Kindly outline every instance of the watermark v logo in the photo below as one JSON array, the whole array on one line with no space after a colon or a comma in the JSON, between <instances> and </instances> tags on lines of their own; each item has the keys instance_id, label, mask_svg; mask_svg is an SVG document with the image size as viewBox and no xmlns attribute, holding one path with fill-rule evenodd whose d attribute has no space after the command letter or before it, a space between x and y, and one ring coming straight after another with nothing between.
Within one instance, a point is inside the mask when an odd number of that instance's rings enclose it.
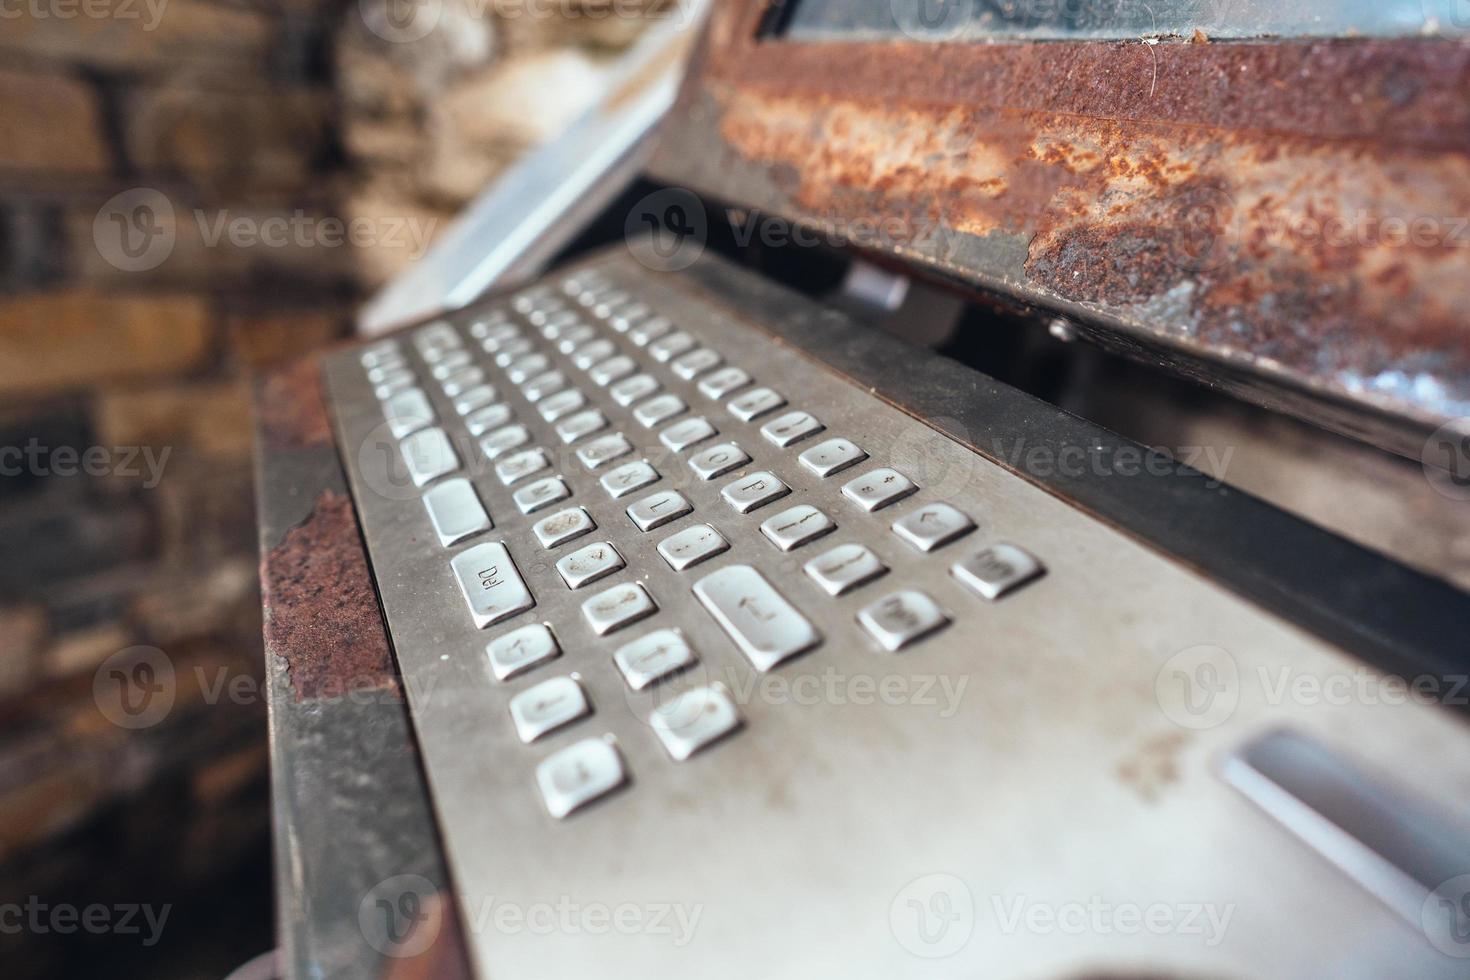
<instances>
[{"instance_id":1,"label":"watermark v logo","mask_svg":"<svg viewBox=\"0 0 1470 980\"><path fill-rule=\"evenodd\" d=\"M1423 10L1426 21L1442 29L1470 30L1470 0L1423 0Z\"/></svg>"},{"instance_id":2,"label":"watermark v logo","mask_svg":"<svg viewBox=\"0 0 1470 980\"><path fill-rule=\"evenodd\" d=\"M1230 718L1240 703L1241 688L1238 664L1229 652L1217 646L1201 645L1182 650L1170 657L1156 674L1155 689L1156 700L1164 714L1177 725L1188 729L1201 730L1216 727Z\"/></svg>"},{"instance_id":3,"label":"watermark v logo","mask_svg":"<svg viewBox=\"0 0 1470 980\"><path fill-rule=\"evenodd\" d=\"M904 887L894 898L890 907L890 927L895 938L906 951L921 958L938 959L952 956L964 948L972 937L975 925L975 908L972 894L964 881L950 874L931 874L916 879Z\"/></svg>"},{"instance_id":4,"label":"watermark v logo","mask_svg":"<svg viewBox=\"0 0 1470 980\"><path fill-rule=\"evenodd\" d=\"M434 31L441 19L443 12L442 0L359 0L359 11L364 23L373 34L391 43L411 43L422 39Z\"/></svg>"},{"instance_id":5,"label":"watermark v logo","mask_svg":"<svg viewBox=\"0 0 1470 980\"><path fill-rule=\"evenodd\" d=\"M908 37L921 40L950 39L959 34L974 17L976 13L974 0L890 0L890 10L895 26Z\"/></svg>"},{"instance_id":6,"label":"watermark v logo","mask_svg":"<svg viewBox=\"0 0 1470 980\"><path fill-rule=\"evenodd\" d=\"M383 955L401 958L415 957L427 951L437 937L441 926L441 918L438 912L438 889L423 876L410 874L391 877L379 883L365 895L359 906L358 922L361 933L370 946Z\"/></svg>"},{"instance_id":7,"label":"watermark v logo","mask_svg":"<svg viewBox=\"0 0 1470 980\"><path fill-rule=\"evenodd\" d=\"M160 649L140 646L125 649L112 655L100 665L94 676L93 689L94 702L104 717L121 728L136 730L151 727L163 721L172 709L176 693L175 672L171 661Z\"/></svg>"},{"instance_id":8,"label":"watermark v logo","mask_svg":"<svg viewBox=\"0 0 1470 980\"><path fill-rule=\"evenodd\" d=\"M1421 910L1421 920L1426 936L1434 947L1446 955L1458 959L1470 959L1470 874L1456 876L1443 883L1427 896Z\"/></svg>"},{"instance_id":9,"label":"watermark v logo","mask_svg":"<svg viewBox=\"0 0 1470 980\"><path fill-rule=\"evenodd\" d=\"M645 197L631 209L625 222L625 239L630 252L642 265L655 271L670 272L681 271L690 267L702 256L707 246L709 230L708 217L702 202L690 191L680 188L672 188L655 192Z\"/></svg>"},{"instance_id":10,"label":"watermark v logo","mask_svg":"<svg viewBox=\"0 0 1470 980\"><path fill-rule=\"evenodd\" d=\"M102 258L120 271L139 272L155 269L170 257L176 242L175 212L172 203L164 194L152 188L135 188L116 195L105 203L94 218L93 229L94 245Z\"/></svg>"},{"instance_id":11,"label":"watermark v logo","mask_svg":"<svg viewBox=\"0 0 1470 980\"><path fill-rule=\"evenodd\" d=\"M1443 425L1428 438L1422 451L1421 460L1426 478L1434 490L1449 499L1461 501L1470 500L1470 418L1460 418Z\"/></svg>"}]
</instances>

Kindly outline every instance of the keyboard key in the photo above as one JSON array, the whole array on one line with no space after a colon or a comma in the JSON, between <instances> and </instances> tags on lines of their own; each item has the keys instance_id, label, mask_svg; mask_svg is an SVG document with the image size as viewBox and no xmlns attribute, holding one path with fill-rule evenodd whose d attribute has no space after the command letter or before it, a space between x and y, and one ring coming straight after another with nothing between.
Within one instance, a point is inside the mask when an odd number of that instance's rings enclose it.
<instances>
[{"instance_id":1,"label":"keyboard key","mask_svg":"<svg viewBox=\"0 0 1470 980\"><path fill-rule=\"evenodd\" d=\"M477 367L466 369L453 375L449 379L445 380L441 386L446 396L456 399L467 392L483 385L485 380L485 372L481 369Z\"/></svg>"},{"instance_id":2,"label":"keyboard key","mask_svg":"<svg viewBox=\"0 0 1470 980\"><path fill-rule=\"evenodd\" d=\"M702 442L715 437L718 433L714 426L704 417L693 417L674 424L663 431L660 435L660 440L666 447L675 452L682 452Z\"/></svg>"},{"instance_id":3,"label":"keyboard key","mask_svg":"<svg viewBox=\"0 0 1470 980\"><path fill-rule=\"evenodd\" d=\"M748 422L781 408L787 404L785 397L769 388L757 388L737 397L728 403L728 410L742 421Z\"/></svg>"},{"instance_id":4,"label":"keyboard key","mask_svg":"<svg viewBox=\"0 0 1470 980\"><path fill-rule=\"evenodd\" d=\"M860 544L847 544L834 548L806 564L804 568L806 574L830 595L836 597L847 593L887 573L888 569L870 549Z\"/></svg>"},{"instance_id":5,"label":"keyboard key","mask_svg":"<svg viewBox=\"0 0 1470 980\"><path fill-rule=\"evenodd\" d=\"M401 357L395 357L381 361L378 366L371 367L366 373L367 380L374 385L381 384L393 375L408 369L408 362Z\"/></svg>"},{"instance_id":6,"label":"keyboard key","mask_svg":"<svg viewBox=\"0 0 1470 980\"><path fill-rule=\"evenodd\" d=\"M399 370L388 374L383 381L375 386L374 393L379 401L385 401L414 386L417 380L411 372L406 370Z\"/></svg>"},{"instance_id":7,"label":"keyboard key","mask_svg":"<svg viewBox=\"0 0 1470 980\"><path fill-rule=\"evenodd\" d=\"M649 717L650 725L672 758L677 761L684 761L703 749L738 729L742 722L733 700L724 685L718 684L689 690L656 708Z\"/></svg>"},{"instance_id":8,"label":"keyboard key","mask_svg":"<svg viewBox=\"0 0 1470 980\"><path fill-rule=\"evenodd\" d=\"M607 635L657 613L657 606L644 587L637 583L626 583L612 587L582 604L583 613L589 624L598 635Z\"/></svg>"},{"instance_id":9,"label":"keyboard key","mask_svg":"<svg viewBox=\"0 0 1470 980\"><path fill-rule=\"evenodd\" d=\"M505 457L496 464L496 475L505 486L513 486L517 483L551 467L551 461L543 449L533 449Z\"/></svg>"},{"instance_id":10,"label":"keyboard key","mask_svg":"<svg viewBox=\"0 0 1470 980\"><path fill-rule=\"evenodd\" d=\"M611 358L596 366L589 373L590 378L600 387L606 387L633 374L637 369L637 363L631 358L624 355Z\"/></svg>"},{"instance_id":11,"label":"keyboard key","mask_svg":"<svg viewBox=\"0 0 1470 980\"><path fill-rule=\"evenodd\" d=\"M670 490L654 494L634 504L627 509L627 514L640 530L646 532L659 528L692 512L692 504L679 492Z\"/></svg>"},{"instance_id":12,"label":"keyboard key","mask_svg":"<svg viewBox=\"0 0 1470 980\"><path fill-rule=\"evenodd\" d=\"M986 600L994 601L1045 574L1045 568L1033 555L1016 546L1002 543L994 545L955 565L951 572L961 583Z\"/></svg>"},{"instance_id":13,"label":"keyboard key","mask_svg":"<svg viewBox=\"0 0 1470 980\"><path fill-rule=\"evenodd\" d=\"M835 438L823 442L803 452L799 457L800 463L811 472L824 479L848 469L868 459L868 454L849 440L841 438Z\"/></svg>"},{"instance_id":14,"label":"keyboard key","mask_svg":"<svg viewBox=\"0 0 1470 980\"><path fill-rule=\"evenodd\" d=\"M554 818L561 819L618 788L627 780L619 751L610 743L611 736L583 740L557 752L538 765L536 772L537 783L548 811Z\"/></svg>"},{"instance_id":15,"label":"keyboard key","mask_svg":"<svg viewBox=\"0 0 1470 980\"><path fill-rule=\"evenodd\" d=\"M534 525L533 532L544 549L554 549L585 535L596 529L596 523L584 508L577 507L565 510L544 519Z\"/></svg>"},{"instance_id":16,"label":"keyboard key","mask_svg":"<svg viewBox=\"0 0 1470 980\"><path fill-rule=\"evenodd\" d=\"M637 461L620 466L606 474L600 481L605 491L614 499L619 499L659 481L660 475L647 461Z\"/></svg>"},{"instance_id":17,"label":"keyboard key","mask_svg":"<svg viewBox=\"0 0 1470 980\"><path fill-rule=\"evenodd\" d=\"M761 430L763 437L780 448L788 447L825 430L825 426L811 414L799 411L786 414L766 424Z\"/></svg>"},{"instance_id":18,"label":"keyboard key","mask_svg":"<svg viewBox=\"0 0 1470 980\"><path fill-rule=\"evenodd\" d=\"M730 394L750 384L753 378L744 370L733 366L728 366L712 373L699 383L699 390L707 398L718 401L723 399Z\"/></svg>"},{"instance_id":19,"label":"keyboard key","mask_svg":"<svg viewBox=\"0 0 1470 980\"><path fill-rule=\"evenodd\" d=\"M614 330L620 333L626 333L641 322L652 315L652 311L647 305L640 303L633 303L624 306L610 317L608 321Z\"/></svg>"},{"instance_id":20,"label":"keyboard key","mask_svg":"<svg viewBox=\"0 0 1470 980\"><path fill-rule=\"evenodd\" d=\"M653 376L646 374L636 374L613 385L609 390L612 397L619 405L625 408L658 391L661 387L658 381Z\"/></svg>"},{"instance_id":21,"label":"keyboard key","mask_svg":"<svg viewBox=\"0 0 1470 980\"><path fill-rule=\"evenodd\" d=\"M410 388L390 398L384 405L384 415L395 438L401 439L432 424L436 418L433 409L425 393L417 388Z\"/></svg>"},{"instance_id":22,"label":"keyboard key","mask_svg":"<svg viewBox=\"0 0 1470 980\"><path fill-rule=\"evenodd\" d=\"M494 403L498 399L498 394L495 388L489 385L479 385L454 396L454 404L457 413L464 416Z\"/></svg>"},{"instance_id":23,"label":"keyboard key","mask_svg":"<svg viewBox=\"0 0 1470 980\"><path fill-rule=\"evenodd\" d=\"M828 516L813 506L803 504L789 509L763 522L760 527L762 534L783 551L791 551L836 530L836 526Z\"/></svg>"},{"instance_id":24,"label":"keyboard key","mask_svg":"<svg viewBox=\"0 0 1470 980\"><path fill-rule=\"evenodd\" d=\"M513 383L520 385L548 371L551 362L544 354L531 354L518 360L509 366L506 371L507 376Z\"/></svg>"},{"instance_id":25,"label":"keyboard key","mask_svg":"<svg viewBox=\"0 0 1470 980\"><path fill-rule=\"evenodd\" d=\"M631 689L640 691L695 664L697 657L682 633L674 628L657 631L623 646L614 653L614 663Z\"/></svg>"},{"instance_id":26,"label":"keyboard key","mask_svg":"<svg viewBox=\"0 0 1470 980\"><path fill-rule=\"evenodd\" d=\"M682 572L729 550L729 542L714 528L707 524L696 524L673 535L661 542L658 548L660 554L674 570Z\"/></svg>"},{"instance_id":27,"label":"keyboard key","mask_svg":"<svg viewBox=\"0 0 1470 980\"><path fill-rule=\"evenodd\" d=\"M535 601L520 575L508 551L502 543L489 543L476 546L455 557L450 564L468 603L477 628L483 629L534 607Z\"/></svg>"},{"instance_id":28,"label":"keyboard key","mask_svg":"<svg viewBox=\"0 0 1470 980\"><path fill-rule=\"evenodd\" d=\"M895 522L892 527L894 533L920 551L931 552L975 530L976 525L968 515L945 503L933 503Z\"/></svg>"},{"instance_id":29,"label":"keyboard key","mask_svg":"<svg viewBox=\"0 0 1470 980\"><path fill-rule=\"evenodd\" d=\"M410 435L400 443L400 450L416 486L422 487L440 477L459 469L460 462L446 433L440 428L431 428Z\"/></svg>"},{"instance_id":30,"label":"keyboard key","mask_svg":"<svg viewBox=\"0 0 1470 980\"><path fill-rule=\"evenodd\" d=\"M692 336L682 331L667 335L649 344L647 349L652 357L660 363L665 363L676 357L689 351L697 345L697 340Z\"/></svg>"},{"instance_id":31,"label":"keyboard key","mask_svg":"<svg viewBox=\"0 0 1470 980\"><path fill-rule=\"evenodd\" d=\"M679 357L673 361L671 367L676 376L687 381L691 381L700 375L717 367L723 362L723 358L716 352L707 348L701 348L690 352Z\"/></svg>"},{"instance_id":32,"label":"keyboard key","mask_svg":"<svg viewBox=\"0 0 1470 980\"><path fill-rule=\"evenodd\" d=\"M722 497L739 513L746 514L769 504L790 494L790 488L772 473L763 471L750 474L726 486L721 492Z\"/></svg>"},{"instance_id":33,"label":"keyboard key","mask_svg":"<svg viewBox=\"0 0 1470 980\"><path fill-rule=\"evenodd\" d=\"M599 332L592 326L579 323L573 318L571 326L563 327L554 321L548 323L542 334L549 339L558 340L557 347L562 354L570 355L581 345L597 337Z\"/></svg>"},{"instance_id":34,"label":"keyboard key","mask_svg":"<svg viewBox=\"0 0 1470 980\"><path fill-rule=\"evenodd\" d=\"M572 359L575 366L580 369L586 371L603 361L609 359L617 353L617 347L611 341L604 339L589 343L577 350Z\"/></svg>"},{"instance_id":35,"label":"keyboard key","mask_svg":"<svg viewBox=\"0 0 1470 980\"><path fill-rule=\"evenodd\" d=\"M522 387L522 393L529 401L536 403L566 388L567 380L563 372L554 370L543 373L527 381Z\"/></svg>"},{"instance_id":36,"label":"keyboard key","mask_svg":"<svg viewBox=\"0 0 1470 980\"><path fill-rule=\"evenodd\" d=\"M583 408L586 404L586 398L581 392L575 389L568 389L549 396L539 403L537 407L538 411L547 422L555 422Z\"/></svg>"},{"instance_id":37,"label":"keyboard key","mask_svg":"<svg viewBox=\"0 0 1470 980\"><path fill-rule=\"evenodd\" d=\"M587 436L607 428L610 423L600 410L590 409L564 419L555 426L557 434L565 444L572 444Z\"/></svg>"},{"instance_id":38,"label":"keyboard key","mask_svg":"<svg viewBox=\"0 0 1470 980\"><path fill-rule=\"evenodd\" d=\"M477 321L470 326L469 333L474 338L482 341L493 337L502 338L507 331L513 336L519 333L519 329L509 322L502 311L495 311L484 319Z\"/></svg>"},{"instance_id":39,"label":"keyboard key","mask_svg":"<svg viewBox=\"0 0 1470 980\"><path fill-rule=\"evenodd\" d=\"M866 607L858 613L859 622L886 650L895 651L946 626L950 619L930 597L919 591L907 590L889 596Z\"/></svg>"},{"instance_id":40,"label":"keyboard key","mask_svg":"<svg viewBox=\"0 0 1470 980\"><path fill-rule=\"evenodd\" d=\"M591 471L597 471L615 460L632 454L634 448L621 433L598 438L577 451L577 455L582 464Z\"/></svg>"},{"instance_id":41,"label":"keyboard key","mask_svg":"<svg viewBox=\"0 0 1470 980\"><path fill-rule=\"evenodd\" d=\"M525 514L535 513L570 497L571 491L565 482L556 476L539 480L514 493L513 498L518 508Z\"/></svg>"},{"instance_id":42,"label":"keyboard key","mask_svg":"<svg viewBox=\"0 0 1470 980\"><path fill-rule=\"evenodd\" d=\"M463 370L470 367L473 362L471 354L465 350L459 349L447 355L432 367L431 373L434 378L442 382L446 380Z\"/></svg>"},{"instance_id":43,"label":"keyboard key","mask_svg":"<svg viewBox=\"0 0 1470 980\"><path fill-rule=\"evenodd\" d=\"M465 422L470 432L475 436L479 436L491 430L506 425L513 417L513 412L507 405L500 404L490 406L477 410L466 417Z\"/></svg>"},{"instance_id":44,"label":"keyboard key","mask_svg":"<svg viewBox=\"0 0 1470 980\"><path fill-rule=\"evenodd\" d=\"M402 361L403 357L395 341L382 341L363 350L360 355L359 360L363 367L370 369L394 361Z\"/></svg>"},{"instance_id":45,"label":"keyboard key","mask_svg":"<svg viewBox=\"0 0 1470 980\"><path fill-rule=\"evenodd\" d=\"M547 734L589 715L591 711L585 692L574 677L554 677L539 683L512 698L509 707L517 734L523 743L530 744Z\"/></svg>"},{"instance_id":46,"label":"keyboard key","mask_svg":"<svg viewBox=\"0 0 1470 980\"><path fill-rule=\"evenodd\" d=\"M482 347L486 353L493 355L499 353L507 344L523 339L522 331L517 327L511 324L503 324L488 330L482 340Z\"/></svg>"},{"instance_id":47,"label":"keyboard key","mask_svg":"<svg viewBox=\"0 0 1470 980\"><path fill-rule=\"evenodd\" d=\"M535 348L530 340L523 337L506 342L495 355L494 359L497 366L503 369L507 368L520 359L533 353Z\"/></svg>"},{"instance_id":48,"label":"keyboard key","mask_svg":"<svg viewBox=\"0 0 1470 980\"><path fill-rule=\"evenodd\" d=\"M643 347L673 331L673 323L664 317L657 317L630 329L628 337L638 346Z\"/></svg>"},{"instance_id":49,"label":"keyboard key","mask_svg":"<svg viewBox=\"0 0 1470 980\"><path fill-rule=\"evenodd\" d=\"M808 620L793 606L755 569L743 564L722 569L700 580L694 587L695 595L757 670L765 672L820 643L821 636Z\"/></svg>"},{"instance_id":50,"label":"keyboard key","mask_svg":"<svg viewBox=\"0 0 1470 980\"><path fill-rule=\"evenodd\" d=\"M688 408L684 401L672 394L665 394L649 399L633 410L635 418L646 428L652 428L685 412Z\"/></svg>"},{"instance_id":51,"label":"keyboard key","mask_svg":"<svg viewBox=\"0 0 1470 980\"><path fill-rule=\"evenodd\" d=\"M880 468L850 482L841 488L843 495L868 511L876 511L904 499L917 491L917 486L900 472L889 468Z\"/></svg>"},{"instance_id":52,"label":"keyboard key","mask_svg":"<svg viewBox=\"0 0 1470 980\"><path fill-rule=\"evenodd\" d=\"M736 443L725 443L704 450L694 455L689 462L690 467L701 480L708 481L724 475L751 462L751 458Z\"/></svg>"},{"instance_id":53,"label":"keyboard key","mask_svg":"<svg viewBox=\"0 0 1470 980\"><path fill-rule=\"evenodd\" d=\"M561 650L549 628L541 624L534 624L513 631L487 644L486 652L496 679L503 682L509 680L561 655Z\"/></svg>"},{"instance_id":54,"label":"keyboard key","mask_svg":"<svg viewBox=\"0 0 1470 980\"><path fill-rule=\"evenodd\" d=\"M454 479L446 482L426 492L423 498L428 513L443 546L448 547L493 527L492 522L471 483L464 479Z\"/></svg>"},{"instance_id":55,"label":"keyboard key","mask_svg":"<svg viewBox=\"0 0 1470 980\"><path fill-rule=\"evenodd\" d=\"M524 425L514 424L495 430L481 439L480 444L482 451L488 459L493 461L508 453L521 448L532 440Z\"/></svg>"},{"instance_id":56,"label":"keyboard key","mask_svg":"<svg viewBox=\"0 0 1470 980\"><path fill-rule=\"evenodd\" d=\"M603 542L585 547L560 559L555 566L570 590L576 590L613 574L625 567L624 559L612 544Z\"/></svg>"}]
</instances>

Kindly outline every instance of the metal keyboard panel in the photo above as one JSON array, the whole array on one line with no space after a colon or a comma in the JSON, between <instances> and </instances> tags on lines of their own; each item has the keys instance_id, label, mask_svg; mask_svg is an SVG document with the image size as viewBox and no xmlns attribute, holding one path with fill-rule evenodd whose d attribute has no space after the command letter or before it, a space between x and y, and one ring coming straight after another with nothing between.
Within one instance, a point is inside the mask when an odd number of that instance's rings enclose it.
<instances>
[{"instance_id":1,"label":"metal keyboard panel","mask_svg":"<svg viewBox=\"0 0 1470 980\"><path fill-rule=\"evenodd\" d=\"M462 464L445 479L471 479L494 527L448 549L442 545L356 350L335 355L326 366L334 419L413 712L476 965L486 977L805 977L1048 976L1113 964L1209 975L1322 976L1324 951L1344 953L1333 975L1364 977L1418 955L1413 936L1283 838L1262 832L1246 805L1209 775L1210 760L1264 727L1289 722L1329 736L1373 725L1382 758L1452 796L1470 787L1470 759L1429 764L1414 753L1451 737L1452 723L1434 711L1369 705L1307 709L1244 699L1225 724L1183 729L1160 710L1155 684L1172 656L1202 643L1230 649L1243 672L1285 663L1318 675L1354 669L1344 655L1259 611L866 393L738 316L738 297L712 298L615 253L548 281L606 282L626 300L568 306L596 337L558 346L571 320L518 294L454 316L464 346L551 465L536 480L563 480L571 496L530 514L500 477L436 380L412 330L396 342ZM1015 903L1086 903L1092 895L1179 907L1214 902L1237 909L1232 929L1214 946L1193 935L1068 934L1002 927ZM536 605L478 630L453 558L503 545ZM524 356L544 357L609 425L569 442L507 375ZM575 675L591 712L524 745L510 711L511 698L550 679ZM957 880L967 884L974 934L940 960L899 921ZM698 661L634 691L613 654L659 630L677 630ZM666 715L700 690L718 691L719 738L678 762ZM561 653L498 682L485 646L535 624L548 625ZM1283 924L1254 902L1288 867L1323 914ZM568 556L605 543L625 564L574 590L556 565ZM753 379L712 400L688 358L701 345ZM660 544L705 524L730 545L692 566L669 560ZM584 508L596 529L548 550L535 526L565 508ZM550 932L531 926L527 914L566 907L593 915L622 909L637 928L595 928L559 917ZM653 601L633 625L608 630L586 603L615 589L630 602ZM745 514L730 504L726 489L768 473L790 491ZM643 532L627 509L675 491L689 512ZM750 460L706 480L690 464L701 452L733 441ZM638 367L600 385L576 353L590 343ZM615 499L601 481L633 462L647 461L661 479ZM676 452L659 437L671 425L702 415L718 433ZM808 573L806 565L829 552L866 563L852 583ZM835 438L853 442L867 458L837 471L806 453ZM619 432L635 451L594 470L577 451ZM727 630L744 614L788 637L763 635L754 662ZM814 507L837 528L783 551L802 510ZM565 814L580 788L546 781L575 770L610 792ZM753 605L710 598L715 586L760 581ZM532 340L502 366L482 345L512 347L503 319ZM623 406L617 385L645 372L659 384ZM689 409L650 426L636 419L639 407L673 408L670 395ZM652 310L620 331L612 325L633 304ZM1372 951L1342 949L1342 935L1359 935ZM783 448L790 425L814 431ZM762 534L761 525L790 510L793 518ZM761 608L766 587L782 601Z\"/></svg>"}]
</instances>

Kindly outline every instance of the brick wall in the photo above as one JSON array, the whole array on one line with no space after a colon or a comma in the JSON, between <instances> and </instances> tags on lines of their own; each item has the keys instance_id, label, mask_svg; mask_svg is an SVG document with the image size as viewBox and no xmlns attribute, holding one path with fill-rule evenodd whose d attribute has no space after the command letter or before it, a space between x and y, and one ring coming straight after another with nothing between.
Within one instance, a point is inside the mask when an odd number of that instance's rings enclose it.
<instances>
[{"instance_id":1,"label":"brick wall","mask_svg":"<svg viewBox=\"0 0 1470 980\"><path fill-rule=\"evenodd\" d=\"M262 678L251 479L248 377L346 333L352 309L372 287L411 261L469 197L528 147L551 136L591 103L614 57L641 29L638 20L608 15L606 0L525 6L518 0L422 0L436 22L424 36L367 3L281 0L95 0L70 18L68 0L45 0L0 23L0 881L0 900L96 891L99 853L125 899L135 870L177 900L183 888L209 889L238 859L259 862L267 839L263 698L218 696L214 684ZM160 655L173 672L173 706L157 723L137 729L108 709L108 674ZM27 972L53 973L64 951L30 952ZM169 942L187 942L188 924L175 926ZM268 931L269 909L249 910Z\"/></svg>"}]
</instances>

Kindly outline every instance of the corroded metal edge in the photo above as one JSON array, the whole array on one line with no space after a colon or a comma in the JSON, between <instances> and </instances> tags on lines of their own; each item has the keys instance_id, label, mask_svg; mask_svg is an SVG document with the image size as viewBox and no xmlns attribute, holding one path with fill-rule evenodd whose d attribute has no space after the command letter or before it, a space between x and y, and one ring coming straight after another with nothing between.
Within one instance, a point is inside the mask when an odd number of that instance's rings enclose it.
<instances>
[{"instance_id":1,"label":"corroded metal edge","mask_svg":"<svg viewBox=\"0 0 1470 980\"><path fill-rule=\"evenodd\" d=\"M791 43L756 39L766 0L733 0L717 11L702 53L663 138L653 170L664 179L827 231L832 239L1078 320L1115 347L1175 366L1195 363L1194 374L1383 447L1418 457L1429 430L1470 412L1470 72L1470 44L1435 38L1254 43L1104 42L1005 44Z\"/></svg>"}]
</instances>

